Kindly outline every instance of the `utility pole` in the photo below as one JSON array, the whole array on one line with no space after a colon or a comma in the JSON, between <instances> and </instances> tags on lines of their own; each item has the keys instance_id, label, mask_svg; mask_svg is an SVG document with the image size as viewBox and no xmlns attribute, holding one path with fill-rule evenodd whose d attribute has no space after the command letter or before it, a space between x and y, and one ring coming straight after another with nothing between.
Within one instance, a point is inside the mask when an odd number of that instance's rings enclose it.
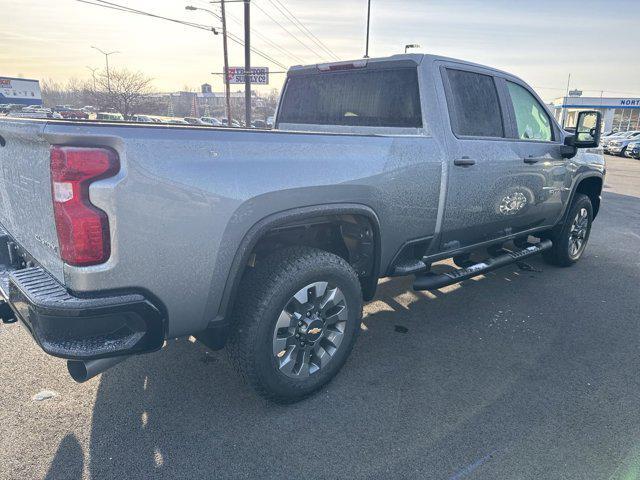
<instances>
[{"instance_id":1,"label":"utility pole","mask_svg":"<svg viewBox=\"0 0 640 480\"><path fill-rule=\"evenodd\" d=\"M569 72L567 83L566 94L564 99L563 100L563 106L561 122L561 127L563 128L565 127L565 123L567 111L567 109L566 105L568 101L570 84L571 75Z\"/></svg>"},{"instance_id":2,"label":"utility pole","mask_svg":"<svg viewBox=\"0 0 640 480\"><path fill-rule=\"evenodd\" d=\"M221 0L221 9L223 40L224 71L224 79L225 89L226 105L228 126L231 126L232 118L230 96L229 70L228 55L227 33L226 24L225 0Z\"/></svg>"},{"instance_id":3,"label":"utility pole","mask_svg":"<svg viewBox=\"0 0 640 480\"><path fill-rule=\"evenodd\" d=\"M106 52L97 47L93 46L90 47L102 53L105 57L106 67L107 82L107 86L109 93L111 92L110 83L109 62L109 55L120 53L122 53L118 51Z\"/></svg>"},{"instance_id":4,"label":"utility pole","mask_svg":"<svg viewBox=\"0 0 640 480\"><path fill-rule=\"evenodd\" d=\"M245 127L250 129L251 125L251 63L250 40L250 0L244 0L244 29L245 63L245 67L244 71L245 77Z\"/></svg>"},{"instance_id":5,"label":"utility pole","mask_svg":"<svg viewBox=\"0 0 640 480\"><path fill-rule=\"evenodd\" d=\"M370 24L371 2L371 0L368 0L367 17L366 41L366 49L365 53L364 58L369 58L369 42Z\"/></svg>"}]
</instances>

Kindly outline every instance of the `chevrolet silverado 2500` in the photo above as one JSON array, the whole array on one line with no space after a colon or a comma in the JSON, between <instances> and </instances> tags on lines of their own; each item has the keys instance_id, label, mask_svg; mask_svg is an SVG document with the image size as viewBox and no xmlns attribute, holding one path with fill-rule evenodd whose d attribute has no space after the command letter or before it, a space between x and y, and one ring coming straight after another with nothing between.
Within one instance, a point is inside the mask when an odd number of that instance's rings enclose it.
<instances>
[{"instance_id":1,"label":"chevrolet silverado 2500","mask_svg":"<svg viewBox=\"0 0 640 480\"><path fill-rule=\"evenodd\" d=\"M415 290L438 289L539 253L554 265L569 266L582 257L599 205L606 165L599 149L600 115L596 112L580 112L575 132L563 131L532 89L520 79L505 72L464 61L428 55L402 55L385 58L296 67L288 73L272 131L168 125L10 119L0 120L0 289L3 300L0 311L5 322L20 320L45 352L66 359L73 379L84 381L132 355L160 349L167 339L193 335L211 348L227 348L237 369L260 394L283 403L305 397L327 383L345 363L360 328L363 301L374 297L379 277L415 274ZM432 263L452 257L458 268L443 274L431 270Z\"/></svg>"}]
</instances>

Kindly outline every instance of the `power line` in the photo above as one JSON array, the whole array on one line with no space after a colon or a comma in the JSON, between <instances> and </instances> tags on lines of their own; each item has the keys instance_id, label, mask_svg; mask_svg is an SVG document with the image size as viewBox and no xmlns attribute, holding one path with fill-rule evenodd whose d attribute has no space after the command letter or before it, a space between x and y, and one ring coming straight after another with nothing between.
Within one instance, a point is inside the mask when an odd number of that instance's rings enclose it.
<instances>
[{"instance_id":1,"label":"power line","mask_svg":"<svg viewBox=\"0 0 640 480\"><path fill-rule=\"evenodd\" d=\"M287 69L287 66L279 62L268 55L253 47L250 47L250 50L257 55L274 64L283 69ZM228 37L233 41L239 45L244 46L244 42L240 38L233 34L229 32L227 32Z\"/></svg>"},{"instance_id":2,"label":"power line","mask_svg":"<svg viewBox=\"0 0 640 480\"><path fill-rule=\"evenodd\" d=\"M215 31L215 29L206 25L189 22L150 13L103 0L94 0L93 2L88 0L76 0L78 2L111 9L139 15L141 15L164 20L208 31ZM257 55L274 64L281 68L286 69L287 67L274 59L267 54L250 46L250 50ZM229 38L236 43L244 47L244 42L237 36L228 33ZM220 18L217 14L216 18Z\"/></svg>"},{"instance_id":3,"label":"power line","mask_svg":"<svg viewBox=\"0 0 640 480\"><path fill-rule=\"evenodd\" d=\"M215 28L206 25L194 23L154 14L147 12L135 9L103 0L96 0L92 1L84 0L76 0L78 2L111 9L139 15L141 15L172 22L199 29L215 32Z\"/></svg>"},{"instance_id":4,"label":"power line","mask_svg":"<svg viewBox=\"0 0 640 480\"><path fill-rule=\"evenodd\" d=\"M253 28L251 28L251 31L269 45L278 50L285 55L293 59L298 62L304 63L304 60L290 51L271 40ZM227 12L227 17L231 18L236 24L242 25L242 22L236 17L228 13Z\"/></svg>"},{"instance_id":5,"label":"power line","mask_svg":"<svg viewBox=\"0 0 640 480\"><path fill-rule=\"evenodd\" d=\"M277 61L267 54L264 53L254 47L250 47L250 50L265 59L273 63L281 68L286 69L287 67L281 63ZM239 38L238 36L227 31L227 36L234 42L244 46L244 41ZM223 18L216 13L211 10L212 15L221 20ZM251 31L255 31L252 28Z\"/></svg>"},{"instance_id":6,"label":"power line","mask_svg":"<svg viewBox=\"0 0 640 480\"><path fill-rule=\"evenodd\" d=\"M318 46L334 59L339 61L341 59L328 47L295 16L280 0L269 0L279 11L305 35Z\"/></svg>"},{"instance_id":7,"label":"power line","mask_svg":"<svg viewBox=\"0 0 640 480\"><path fill-rule=\"evenodd\" d=\"M275 23L283 30L309 51L310 51L316 56L323 60L325 59L324 55L320 54L312 48L302 41L295 35L272 16L257 3L252 4L261 11L270 19Z\"/></svg>"}]
</instances>

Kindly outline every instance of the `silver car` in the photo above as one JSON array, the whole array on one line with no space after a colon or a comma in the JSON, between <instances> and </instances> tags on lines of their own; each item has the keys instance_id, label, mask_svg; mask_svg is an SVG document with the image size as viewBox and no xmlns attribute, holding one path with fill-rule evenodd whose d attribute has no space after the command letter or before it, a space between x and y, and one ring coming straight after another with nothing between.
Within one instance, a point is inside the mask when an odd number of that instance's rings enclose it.
<instances>
[{"instance_id":1,"label":"silver car","mask_svg":"<svg viewBox=\"0 0 640 480\"><path fill-rule=\"evenodd\" d=\"M623 156L625 155L625 152L628 146L631 142L636 141L640 139L640 131L630 131L626 135L612 138L610 141L606 142L603 146L604 151L611 154Z\"/></svg>"}]
</instances>

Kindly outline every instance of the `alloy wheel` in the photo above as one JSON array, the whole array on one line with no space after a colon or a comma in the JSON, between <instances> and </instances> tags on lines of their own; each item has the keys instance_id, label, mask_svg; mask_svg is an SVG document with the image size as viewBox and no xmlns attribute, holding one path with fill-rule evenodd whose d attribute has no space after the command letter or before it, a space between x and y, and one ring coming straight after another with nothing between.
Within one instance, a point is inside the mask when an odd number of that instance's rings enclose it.
<instances>
[{"instance_id":1,"label":"alloy wheel","mask_svg":"<svg viewBox=\"0 0 640 480\"><path fill-rule=\"evenodd\" d=\"M348 308L344 294L339 287L328 282L314 282L300 289L287 303L277 319L273 334L273 354L279 371L289 377L303 379L315 374L329 363L342 343L348 316Z\"/></svg>"},{"instance_id":2,"label":"alloy wheel","mask_svg":"<svg viewBox=\"0 0 640 480\"><path fill-rule=\"evenodd\" d=\"M585 247L589 224L588 212L586 208L582 207L577 213L572 223L569 233L569 255L574 259L578 258L581 254Z\"/></svg>"}]
</instances>

